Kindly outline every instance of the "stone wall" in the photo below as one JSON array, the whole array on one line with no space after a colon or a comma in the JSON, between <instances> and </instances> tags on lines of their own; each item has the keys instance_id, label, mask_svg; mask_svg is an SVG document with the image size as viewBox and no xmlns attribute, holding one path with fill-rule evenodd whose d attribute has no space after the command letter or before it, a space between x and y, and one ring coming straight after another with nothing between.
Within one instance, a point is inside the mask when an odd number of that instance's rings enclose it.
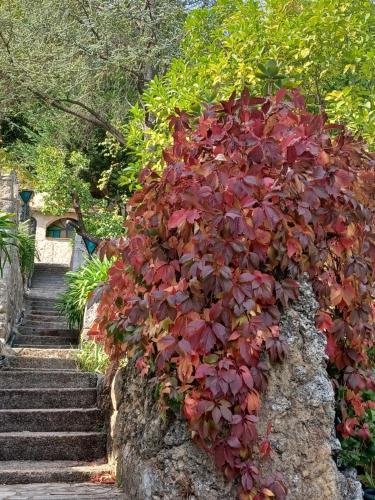
<instances>
[{"instance_id":1,"label":"stone wall","mask_svg":"<svg viewBox=\"0 0 375 500\"><path fill-rule=\"evenodd\" d=\"M290 500L318 499L341 500L361 500L362 496L360 483L344 477L338 470L332 457L340 448L340 444L335 435L334 424L335 411L334 406L335 401L333 388L326 371L325 337L315 326L315 313L318 307L311 286L306 282L301 284L299 301L282 316L281 331L287 339L289 347L289 354L286 362L271 367L268 390L263 400L259 420L259 431L264 433L268 422L272 422L273 430L270 440L274 451L269 460L261 465L261 472L265 475L273 474L277 471L281 471L288 485Z\"/></svg>"},{"instance_id":2,"label":"stone wall","mask_svg":"<svg viewBox=\"0 0 375 500\"><path fill-rule=\"evenodd\" d=\"M85 258L88 254L81 236L77 234L75 234L70 265L71 271L77 271L85 262Z\"/></svg>"},{"instance_id":3,"label":"stone wall","mask_svg":"<svg viewBox=\"0 0 375 500\"><path fill-rule=\"evenodd\" d=\"M10 336L18 319L19 319L22 310L23 298L23 280L21 275L17 249L12 246L9 250L11 259L10 263L6 263L2 276L0 276L0 343L6 342ZM0 176L0 210L9 213L13 213L18 218L19 207L18 194L18 186L14 173Z\"/></svg>"},{"instance_id":4,"label":"stone wall","mask_svg":"<svg viewBox=\"0 0 375 500\"><path fill-rule=\"evenodd\" d=\"M82 328L81 335L82 338L86 338L88 333L92 326L94 322L97 315L97 311L101 298L103 289L104 288L100 286L93 291L90 295L85 308Z\"/></svg>"},{"instance_id":5,"label":"stone wall","mask_svg":"<svg viewBox=\"0 0 375 500\"><path fill-rule=\"evenodd\" d=\"M315 329L314 320L317 305L310 286L303 282L299 302L284 314L281 325L283 334L288 338L290 353L285 363L271 367L269 389L262 402L259 431L262 436L269 421L274 425L271 440L273 450L269 459L260 465L262 475L267 477L278 471L282 473L289 489L288 500L320 499L325 500L358 500L362 498L360 484L353 479L347 478L339 472L332 457L339 447L334 431L334 393L325 368L325 338ZM172 417L165 421L158 410L154 397L154 388L152 381L141 379L131 361L126 368L118 371L112 385L112 399L113 411L111 419L110 456L116 467L118 479L122 484L130 500L170 500L178 498L210 500L236 499L235 487L227 484L214 467L209 457L192 443L185 422L181 419Z\"/></svg>"}]
</instances>

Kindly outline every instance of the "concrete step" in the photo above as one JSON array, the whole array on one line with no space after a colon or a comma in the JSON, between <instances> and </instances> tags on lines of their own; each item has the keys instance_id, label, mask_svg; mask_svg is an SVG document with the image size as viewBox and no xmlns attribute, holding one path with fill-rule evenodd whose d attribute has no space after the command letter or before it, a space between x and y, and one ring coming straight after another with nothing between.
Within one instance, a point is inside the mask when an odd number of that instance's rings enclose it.
<instances>
[{"instance_id":1,"label":"concrete step","mask_svg":"<svg viewBox=\"0 0 375 500\"><path fill-rule=\"evenodd\" d=\"M50 309L56 312L58 308L56 300L52 300L40 299L41 300L31 299L33 300L26 301L24 305L26 310L29 310L33 308L37 308L39 309L43 308Z\"/></svg>"},{"instance_id":2,"label":"concrete step","mask_svg":"<svg viewBox=\"0 0 375 500\"><path fill-rule=\"evenodd\" d=\"M105 433L91 432L14 432L12 433L0 433L0 461L21 460L34 460L38 461L51 460L92 460L103 458L106 452L106 437Z\"/></svg>"},{"instance_id":3,"label":"concrete step","mask_svg":"<svg viewBox=\"0 0 375 500\"><path fill-rule=\"evenodd\" d=\"M25 299L25 304L32 304L41 305L39 304L53 305L56 303L56 299L51 297L41 296L39 297L35 295L28 295Z\"/></svg>"},{"instance_id":4,"label":"concrete step","mask_svg":"<svg viewBox=\"0 0 375 500\"><path fill-rule=\"evenodd\" d=\"M89 480L99 474L111 473L111 467L107 464L101 464L72 461L10 461L1 463L0 472L0 484L21 484L44 483L81 483ZM105 496L104 498L114 498L111 496ZM1 497L1 489L0 491L0 499Z\"/></svg>"},{"instance_id":5,"label":"concrete step","mask_svg":"<svg viewBox=\"0 0 375 500\"><path fill-rule=\"evenodd\" d=\"M2 433L9 432L25 431L36 432L63 432L67 431L72 432L103 432L103 417L101 411L96 408L89 408L87 409L6 409L0 410L0 429Z\"/></svg>"},{"instance_id":6,"label":"concrete step","mask_svg":"<svg viewBox=\"0 0 375 500\"><path fill-rule=\"evenodd\" d=\"M76 362L72 359L48 358L31 357L27 356L12 356L8 358L9 364L11 368L26 369L42 369L59 370L63 370L76 369Z\"/></svg>"},{"instance_id":7,"label":"concrete step","mask_svg":"<svg viewBox=\"0 0 375 500\"><path fill-rule=\"evenodd\" d=\"M72 332L68 327L67 323L62 321L58 322L50 323L43 321L42 322L32 323L29 322L23 325L18 328L19 333L29 335L35 333L38 335L61 335L68 336L71 334L76 334L76 332Z\"/></svg>"},{"instance_id":8,"label":"concrete step","mask_svg":"<svg viewBox=\"0 0 375 500\"><path fill-rule=\"evenodd\" d=\"M34 334L30 335L25 335L17 334L13 343L14 346L44 346L48 347L50 346L59 347L64 345L69 346L77 343L77 339L71 336L65 337L58 335L54 336L50 336L44 335L42 336Z\"/></svg>"},{"instance_id":9,"label":"concrete step","mask_svg":"<svg viewBox=\"0 0 375 500\"><path fill-rule=\"evenodd\" d=\"M25 305L34 305L38 306L42 305L51 306L55 306L57 301L55 298L51 297L47 297L44 295L42 296L30 295L25 298Z\"/></svg>"},{"instance_id":10,"label":"concrete step","mask_svg":"<svg viewBox=\"0 0 375 500\"><path fill-rule=\"evenodd\" d=\"M31 293L33 293L37 290L39 290L43 289L46 291L64 290L68 287L64 281L60 281L60 282L55 281L39 280L41 281L33 282L32 284Z\"/></svg>"},{"instance_id":11,"label":"concrete step","mask_svg":"<svg viewBox=\"0 0 375 500\"><path fill-rule=\"evenodd\" d=\"M62 320L62 321L66 321L64 316L63 316L57 311L51 311L47 312L39 311L30 311L32 312L27 312L24 316L24 324L26 324L30 321L33 322L37 321L41 321L52 322Z\"/></svg>"},{"instance_id":12,"label":"concrete step","mask_svg":"<svg viewBox=\"0 0 375 500\"><path fill-rule=\"evenodd\" d=\"M37 304L31 303L33 304L28 303L30 304L25 305L25 310L26 314L31 313L36 313L40 314L47 313L58 313L58 309L56 305L54 304Z\"/></svg>"},{"instance_id":13,"label":"concrete step","mask_svg":"<svg viewBox=\"0 0 375 500\"><path fill-rule=\"evenodd\" d=\"M35 295L39 293L37 292L43 292L43 296L45 292L53 292L53 296L55 296L55 293L63 293L67 289L66 285L54 285L46 283L42 283L40 284L32 285L32 294Z\"/></svg>"},{"instance_id":14,"label":"concrete step","mask_svg":"<svg viewBox=\"0 0 375 500\"><path fill-rule=\"evenodd\" d=\"M65 275L61 275L63 276L46 277L48 276L39 276L34 278L31 283L33 287L42 284L48 284L52 286L55 285L59 286L64 285L65 285L66 282Z\"/></svg>"},{"instance_id":15,"label":"concrete step","mask_svg":"<svg viewBox=\"0 0 375 500\"><path fill-rule=\"evenodd\" d=\"M79 351L78 349L67 349L65 345L63 349L54 348L46 349L40 349L33 347L29 348L23 347L13 347L12 349L18 357L46 358L57 358L66 360L67 359L74 360Z\"/></svg>"},{"instance_id":16,"label":"concrete step","mask_svg":"<svg viewBox=\"0 0 375 500\"><path fill-rule=\"evenodd\" d=\"M95 388L97 384L97 375L93 373L87 373L76 371L48 370L44 371L11 369L9 370L2 370L0 373L0 389L43 388L59 388L63 387L68 388Z\"/></svg>"},{"instance_id":17,"label":"concrete step","mask_svg":"<svg viewBox=\"0 0 375 500\"><path fill-rule=\"evenodd\" d=\"M46 331L60 334L61 333L67 333L71 332L66 322L62 320L51 322L46 321L42 320L37 322L28 322L23 325L21 325L18 329L20 333L31 333L35 332L37 333Z\"/></svg>"},{"instance_id":18,"label":"concrete step","mask_svg":"<svg viewBox=\"0 0 375 500\"><path fill-rule=\"evenodd\" d=\"M11 349L15 350L15 348L29 349L50 350L71 350L76 351L77 343L73 343L75 344L56 345L52 344L51 345L41 344L21 344L13 345Z\"/></svg>"},{"instance_id":19,"label":"concrete step","mask_svg":"<svg viewBox=\"0 0 375 500\"><path fill-rule=\"evenodd\" d=\"M36 409L41 408L46 409L51 408L85 408L96 407L97 403L97 388L67 388L59 389L53 388L47 389L33 388L23 389L0 389L0 409Z\"/></svg>"},{"instance_id":20,"label":"concrete step","mask_svg":"<svg viewBox=\"0 0 375 500\"><path fill-rule=\"evenodd\" d=\"M46 308L34 307L36 308L29 308L25 310L25 318L29 316L30 315L38 316L38 317L60 315L59 311L54 307L48 308L50 309Z\"/></svg>"},{"instance_id":21,"label":"concrete step","mask_svg":"<svg viewBox=\"0 0 375 500\"><path fill-rule=\"evenodd\" d=\"M86 500L102 500L106 499L115 500L129 498L122 489L112 484L95 483L93 482L73 483L64 483L60 482L37 484L39 483L29 484L17 484L0 486L0 500L31 500Z\"/></svg>"},{"instance_id":22,"label":"concrete step","mask_svg":"<svg viewBox=\"0 0 375 500\"><path fill-rule=\"evenodd\" d=\"M60 483L26 484L17 484L0 486L0 500L31 500L94 500L102 500L106 499L115 500L130 498L121 489L111 484L99 484L91 482L77 483Z\"/></svg>"}]
</instances>

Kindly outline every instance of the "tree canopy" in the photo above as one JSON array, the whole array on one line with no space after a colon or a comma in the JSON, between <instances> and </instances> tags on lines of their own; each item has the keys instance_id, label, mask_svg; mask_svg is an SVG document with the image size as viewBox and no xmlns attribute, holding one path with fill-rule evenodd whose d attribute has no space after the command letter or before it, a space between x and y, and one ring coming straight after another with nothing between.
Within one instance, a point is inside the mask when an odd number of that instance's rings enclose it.
<instances>
[{"instance_id":1,"label":"tree canopy","mask_svg":"<svg viewBox=\"0 0 375 500\"><path fill-rule=\"evenodd\" d=\"M34 111L41 104L67 114L93 126L101 128L114 136L120 143L124 144L124 136L117 124L123 122L128 109L140 97L146 82L156 75L164 72L172 57L177 53L185 11L185 4L179 0L78 0L45 0L38 2L31 0L8 0L0 4L0 97L2 113Z\"/></svg>"},{"instance_id":2,"label":"tree canopy","mask_svg":"<svg viewBox=\"0 0 375 500\"><path fill-rule=\"evenodd\" d=\"M118 187L116 167L121 163L127 163L124 128L129 109L139 100L145 86L154 76L165 72L172 58L178 54L186 12L194 6L194 2L179 0L65 0L44 0L38 3L31 0L8 0L0 4L0 130L3 142L9 153L6 157L2 154L2 164L16 165L29 184L47 193L47 208L57 214L72 204L72 195L81 208L86 225L90 223L91 217L85 217L86 209L96 203L100 203L100 213L105 214L108 202L112 212L120 212L121 194ZM119 224L104 217L104 228L99 230L100 236L111 235ZM82 158L78 169L73 159ZM94 234L98 234L98 226L93 223Z\"/></svg>"},{"instance_id":3,"label":"tree canopy","mask_svg":"<svg viewBox=\"0 0 375 500\"><path fill-rule=\"evenodd\" d=\"M267 0L260 2L253 0L218 0L214 6L191 11L186 24L181 56L176 58L168 72L161 78L155 77L143 94L143 106L136 105L132 110L132 117L127 134L128 145L136 154L135 171L151 160L160 166L161 150L170 140L168 117L175 112L175 107L194 113L199 112L200 104L228 98L232 91L247 86L252 94L264 94L278 87L299 87L307 97L309 107L314 113L324 109L332 121L345 122L353 132L362 135L372 147L375 143L375 5L369 0L356 1L350 0ZM152 116L152 126L145 121L145 116Z\"/></svg>"}]
</instances>

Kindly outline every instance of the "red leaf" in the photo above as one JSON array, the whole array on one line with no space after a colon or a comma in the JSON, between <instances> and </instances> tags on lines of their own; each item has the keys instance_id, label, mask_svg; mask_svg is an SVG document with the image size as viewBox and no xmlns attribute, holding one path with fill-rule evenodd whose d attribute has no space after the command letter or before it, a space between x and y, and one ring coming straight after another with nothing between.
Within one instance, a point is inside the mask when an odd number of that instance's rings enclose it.
<instances>
[{"instance_id":1,"label":"red leaf","mask_svg":"<svg viewBox=\"0 0 375 500\"><path fill-rule=\"evenodd\" d=\"M257 412L259 411L260 405L260 400L258 392L255 390L253 390L248 394L247 399L247 408L250 413Z\"/></svg>"},{"instance_id":2,"label":"red leaf","mask_svg":"<svg viewBox=\"0 0 375 500\"><path fill-rule=\"evenodd\" d=\"M197 221L200 217L200 214L198 210L195 209L191 210L181 209L179 210L178 210L172 214L168 221L168 229L173 229L185 222L190 222L188 223L193 224L196 219Z\"/></svg>"}]
</instances>

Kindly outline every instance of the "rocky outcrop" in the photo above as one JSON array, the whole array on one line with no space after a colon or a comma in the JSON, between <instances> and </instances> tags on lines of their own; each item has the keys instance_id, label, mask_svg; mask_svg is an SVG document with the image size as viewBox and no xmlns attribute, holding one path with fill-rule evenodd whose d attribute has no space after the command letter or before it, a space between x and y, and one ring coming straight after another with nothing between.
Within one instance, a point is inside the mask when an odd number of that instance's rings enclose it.
<instances>
[{"instance_id":1,"label":"rocky outcrop","mask_svg":"<svg viewBox=\"0 0 375 500\"><path fill-rule=\"evenodd\" d=\"M134 363L130 362L127 367L117 372L112 389L112 399L115 409L111 420L112 440L111 460L116 462L117 479L123 486L129 500L171 500L182 499L229 500L237 498L235 487L228 484L214 466L209 457L192 442L184 420L170 416L166 419L161 415L155 402L155 388L150 381L141 378L134 367Z\"/></svg>"},{"instance_id":2,"label":"rocky outcrop","mask_svg":"<svg viewBox=\"0 0 375 500\"><path fill-rule=\"evenodd\" d=\"M84 313L83 324L81 334L81 338L87 338L87 335L93 324L96 318L97 314L97 310L99 306L103 291L103 287L100 286L93 291L90 295L87 302Z\"/></svg>"},{"instance_id":3,"label":"rocky outcrop","mask_svg":"<svg viewBox=\"0 0 375 500\"><path fill-rule=\"evenodd\" d=\"M269 459L261 464L261 472L265 475L272 475L277 471L281 471L288 486L290 500L318 499L331 500L362 500L361 485L352 478L347 478L339 472L332 457L340 448L340 444L335 435L334 426L334 392L326 371L325 338L315 326L315 313L318 307L311 286L305 282L301 284L299 301L282 316L281 331L288 341L289 353L287 360L281 364L273 365L270 371L269 386L263 401L259 418L259 431L264 433L268 422L272 422L273 430L270 439L273 451Z\"/></svg>"},{"instance_id":4,"label":"rocky outcrop","mask_svg":"<svg viewBox=\"0 0 375 500\"><path fill-rule=\"evenodd\" d=\"M289 345L289 356L285 362L271 367L269 388L263 399L259 427L260 434L264 433L268 422L274 424L271 439L273 450L269 459L259 465L262 475L268 477L278 471L282 473L289 489L288 500L320 499L325 500L358 500L362 498L360 484L352 477L347 477L339 472L332 457L339 445L334 433L334 393L325 368L325 337L313 326L317 304L309 283L302 283L300 300L284 314L281 324L282 333L287 337ZM118 477L130 500L170 500L178 498L217 500L236 498L236 488L226 482L213 465L210 458L191 441L185 422L181 418L170 417L165 420L158 410L152 381L141 379L131 361L126 368L118 371L112 386L112 400L114 408L111 424L111 457L116 463Z\"/></svg>"}]
</instances>

